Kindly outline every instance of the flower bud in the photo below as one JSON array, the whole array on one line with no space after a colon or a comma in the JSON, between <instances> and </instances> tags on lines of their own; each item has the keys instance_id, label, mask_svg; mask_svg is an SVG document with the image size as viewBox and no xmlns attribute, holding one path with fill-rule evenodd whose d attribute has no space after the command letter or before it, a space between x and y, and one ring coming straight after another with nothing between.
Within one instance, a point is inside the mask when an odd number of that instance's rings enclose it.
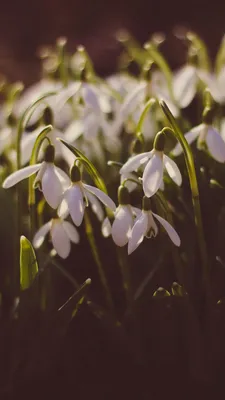
<instances>
[{"instance_id":1,"label":"flower bud","mask_svg":"<svg viewBox=\"0 0 225 400\"><path fill-rule=\"evenodd\" d=\"M160 151L164 151L165 144L165 140L166 136L164 131L161 131L157 133L155 138L153 146L155 150Z\"/></svg>"},{"instance_id":2,"label":"flower bud","mask_svg":"<svg viewBox=\"0 0 225 400\"><path fill-rule=\"evenodd\" d=\"M71 182L75 183L80 181L81 179L81 175L79 167L75 165L73 165L70 171Z\"/></svg>"},{"instance_id":3,"label":"flower bud","mask_svg":"<svg viewBox=\"0 0 225 400\"><path fill-rule=\"evenodd\" d=\"M118 192L118 201L120 205L125 205L130 204L130 195L128 190L125 186L121 185L120 187L119 185Z\"/></svg>"},{"instance_id":4,"label":"flower bud","mask_svg":"<svg viewBox=\"0 0 225 400\"><path fill-rule=\"evenodd\" d=\"M48 145L46 148L44 157L44 161L49 162L47 163L52 163L54 162L55 154L55 149L53 145Z\"/></svg>"}]
</instances>

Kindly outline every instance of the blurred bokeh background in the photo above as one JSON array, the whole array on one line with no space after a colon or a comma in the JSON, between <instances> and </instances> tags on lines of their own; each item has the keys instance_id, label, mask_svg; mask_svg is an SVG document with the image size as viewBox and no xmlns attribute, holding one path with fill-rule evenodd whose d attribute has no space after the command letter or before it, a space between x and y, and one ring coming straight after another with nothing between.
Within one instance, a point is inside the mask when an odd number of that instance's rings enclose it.
<instances>
[{"instance_id":1,"label":"blurred bokeh background","mask_svg":"<svg viewBox=\"0 0 225 400\"><path fill-rule=\"evenodd\" d=\"M119 53L119 46L115 39L115 33L118 29L127 28L139 41L143 42L148 39L149 35L157 31L169 34L169 59L173 66L183 62L184 53L179 42L174 40L172 33L176 27L182 26L195 31L204 39L209 47L211 55L214 56L221 38L224 33L224 19L225 3L217 1L212 3L202 2L172 0L168 1L138 0L47 0L41 0L34 2L27 0L3 1L1 2L0 23L0 71L8 76L9 80L22 80L27 84L32 83L40 75L40 65L38 61L37 52L40 45L53 44L58 36L63 35L67 37L71 50L75 49L78 44L82 44L86 47L94 61L98 72L105 75L116 69L116 60Z\"/></svg>"}]
</instances>

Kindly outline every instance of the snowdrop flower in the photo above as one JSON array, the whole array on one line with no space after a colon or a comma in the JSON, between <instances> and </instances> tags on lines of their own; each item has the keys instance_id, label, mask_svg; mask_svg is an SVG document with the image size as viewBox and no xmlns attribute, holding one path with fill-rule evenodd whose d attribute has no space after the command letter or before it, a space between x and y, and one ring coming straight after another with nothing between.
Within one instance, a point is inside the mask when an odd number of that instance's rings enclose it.
<instances>
[{"instance_id":1,"label":"snowdrop flower","mask_svg":"<svg viewBox=\"0 0 225 400\"><path fill-rule=\"evenodd\" d=\"M119 205L116 210L114 214L115 219L110 230L108 223L110 224L109 220L106 219L104 222L105 225L102 226L102 231L104 236L109 236L110 233L115 244L120 247L125 246L128 242L131 232L132 226L133 228L134 217L142 211L130 205L130 197L128 189L124 186L121 185L118 190L118 195Z\"/></svg>"},{"instance_id":2,"label":"snowdrop flower","mask_svg":"<svg viewBox=\"0 0 225 400\"><path fill-rule=\"evenodd\" d=\"M130 91L125 97L123 103L120 108L116 115L114 123L112 125L112 134L117 135L126 121L127 121L129 116L137 118L137 115L140 115L147 98L159 98L165 100L171 110L175 116L179 116L179 111L172 100L171 100L164 75L158 71L154 71L152 75L150 82L142 80L137 83L133 90Z\"/></svg>"},{"instance_id":3,"label":"snowdrop flower","mask_svg":"<svg viewBox=\"0 0 225 400\"><path fill-rule=\"evenodd\" d=\"M33 244L35 248L39 248L42 244L47 234L50 232L51 241L56 252L60 257L64 259L68 257L71 249L71 242L75 243L75 244L79 243L79 234L77 230L71 223L60 218L53 218L48 222L41 227L36 233L33 239Z\"/></svg>"},{"instance_id":4,"label":"snowdrop flower","mask_svg":"<svg viewBox=\"0 0 225 400\"><path fill-rule=\"evenodd\" d=\"M83 220L84 215L85 207L89 200L92 205L92 210L93 208L101 221L102 219L102 210L99 206L99 200L107 207L113 211L115 211L116 207L115 204L108 195L99 189L90 185L86 184L82 182L79 168L75 164L71 169L71 184L69 188L64 192L63 199L58 211L58 215L62 217L70 214L73 221L76 226L80 226ZM84 200L84 199L86 199L86 205ZM96 202L96 196L98 200Z\"/></svg>"},{"instance_id":5,"label":"snowdrop flower","mask_svg":"<svg viewBox=\"0 0 225 400\"><path fill-rule=\"evenodd\" d=\"M126 174L129 172L134 171L144 164L146 164L144 170L142 179L144 192L147 197L151 197L157 192L160 187L162 183L163 177L163 171L165 167L171 179L179 186L181 185L182 181L182 177L178 167L174 161L164 154L165 135L166 129L165 127L164 130L158 133L155 138L153 149L152 151L139 154L130 158L123 166L120 171L121 174Z\"/></svg>"},{"instance_id":6,"label":"snowdrop flower","mask_svg":"<svg viewBox=\"0 0 225 400\"><path fill-rule=\"evenodd\" d=\"M5 179L2 186L6 189L11 187L23 180L38 172L34 182L35 189L40 184L44 196L47 202L52 208L56 209L59 205L62 199L63 191L64 193L65 188L69 186L70 181L67 175L59 168L54 165L54 159L55 151L54 146L48 145L45 152L45 158L43 162L38 164L28 166L17 171L13 173Z\"/></svg>"},{"instance_id":7,"label":"snowdrop flower","mask_svg":"<svg viewBox=\"0 0 225 400\"><path fill-rule=\"evenodd\" d=\"M193 99L196 94L197 88L197 84L199 79L198 75L198 71L196 67L192 65L187 64L174 73L173 82L173 88L174 96L180 108L185 108L191 103Z\"/></svg>"},{"instance_id":8,"label":"snowdrop flower","mask_svg":"<svg viewBox=\"0 0 225 400\"><path fill-rule=\"evenodd\" d=\"M220 104L225 104L225 66L223 66L218 74L213 73L209 73L205 71L200 71L199 74L201 79L206 85L209 89L211 94L215 101L219 103Z\"/></svg>"},{"instance_id":9,"label":"snowdrop flower","mask_svg":"<svg viewBox=\"0 0 225 400\"><path fill-rule=\"evenodd\" d=\"M224 164L225 160L225 143L223 139L219 133L212 125L213 114L212 110L207 107L203 114L203 123L195 127L188 132L184 135L188 143L190 144L196 140L197 140L197 147L200 149L204 149L205 144L208 150L208 151L215 160ZM173 150L172 153L175 157L182 153L182 146L178 143Z\"/></svg>"},{"instance_id":10,"label":"snowdrop flower","mask_svg":"<svg viewBox=\"0 0 225 400\"><path fill-rule=\"evenodd\" d=\"M156 214L151 211L150 199L144 196L143 201L143 205L141 214L135 219L134 225L130 234L128 245L128 254L130 255L142 242L145 236L149 238L154 237L158 234L158 228L155 222L154 218L159 221L166 231L171 240L176 246L180 246L180 239L177 233L173 227L163 218Z\"/></svg>"}]
</instances>

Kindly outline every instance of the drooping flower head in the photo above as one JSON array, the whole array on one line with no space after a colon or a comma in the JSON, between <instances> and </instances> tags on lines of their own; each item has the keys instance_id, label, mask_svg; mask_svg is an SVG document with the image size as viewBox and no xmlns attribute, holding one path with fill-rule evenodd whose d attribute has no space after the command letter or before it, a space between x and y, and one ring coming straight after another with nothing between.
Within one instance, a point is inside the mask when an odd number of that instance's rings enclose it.
<instances>
[{"instance_id":1,"label":"drooping flower head","mask_svg":"<svg viewBox=\"0 0 225 400\"><path fill-rule=\"evenodd\" d=\"M143 199L142 210L140 214L136 219L133 227L131 232L128 244L128 254L131 254L142 242L145 236L149 238L154 237L158 234L158 228L153 217L157 219L164 228L172 241L176 246L180 246L180 238L175 230L165 219L151 211L151 203L148 197L144 196Z\"/></svg>"},{"instance_id":2,"label":"drooping flower head","mask_svg":"<svg viewBox=\"0 0 225 400\"><path fill-rule=\"evenodd\" d=\"M66 187L68 187L70 182L68 177L64 171L54 165L55 150L53 145L48 145L45 151L44 161L41 163L28 166L16 171L7 177L3 183L2 187L6 189L13 186L24 179L28 178L35 173L38 172L34 182L34 187L37 188L37 187L42 191L45 198L47 202L52 208L56 209L59 205L62 199L62 195Z\"/></svg>"},{"instance_id":3,"label":"drooping flower head","mask_svg":"<svg viewBox=\"0 0 225 400\"><path fill-rule=\"evenodd\" d=\"M88 203L88 201L92 204L92 208L96 213L100 220L102 220L102 216L100 219L100 213L102 213L102 210L100 210L99 202L98 200L111 210L113 211L117 210L115 204L108 195L99 189L93 186L86 184L82 182L80 170L78 166L73 165L71 169L71 184L64 193L63 200L58 212L60 216L70 214L73 221L76 226L80 226L83 220L85 208Z\"/></svg>"},{"instance_id":4,"label":"drooping flower head","mask_svg":"<svg viewBox=\"0 0 225 400\"><path fill-rule=\"evenodd\" d=\"M51 241L56 252L60 257L64 259L68 257L71 250L71 242L75 243L75 244L79 243L80 237L79 239L79 234L76 228L71 223L60 218L53 218L48 222L41 227L36 233L33 239L33 244L35 248L39 248L45 240L46 235L50 232Z\"/></svg>"},{"instance_id":5,"label":"drooping flower head","mask_svg":"<svg viewBox=\"0 0 225 400\"><path fill-rule=\"evenodd\" d=\"M201 150L207 149L210 155L217 161L221 163L225 163L225 143L219 132L212 126L213 121L214 113L213 109L206 107L203 113L203 123L195 127L188 132L184 135L188 143L190 144L196 140L197 140L197 148ZM182 148L179 142L173 150L172 153L175 157L182 153Z\"/></svg>"},{"instance_id":6,"label":"drooping flower head","mask_svg":"<svg viewBox=\"0 0 225 400\"><path fill-rule=\"evenodd\" d=\"M143 183L143 188L144 192L147 197L151 197L157 192L161 185L163 180L163 172L165 167L170 177L176 184L180 186L182 182L181 174L175 162L166 155L164 154L165 138L165 128L157 134L155 138L153 149L149 152L142 153L132 157L124 164L120 171L121 174L126 174L133 171L137 170L142 165L146 164L144 170L142 179Z\"/></svg>"}]
</instances>

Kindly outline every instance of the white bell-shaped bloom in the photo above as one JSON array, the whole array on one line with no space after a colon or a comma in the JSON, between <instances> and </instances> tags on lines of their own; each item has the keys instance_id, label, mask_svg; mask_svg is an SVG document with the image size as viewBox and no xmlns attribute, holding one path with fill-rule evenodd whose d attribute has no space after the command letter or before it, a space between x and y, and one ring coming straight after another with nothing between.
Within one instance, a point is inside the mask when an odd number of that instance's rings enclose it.
<instances>
[{"instance_id":1,"label":"white bell-shaped bloom","mask_svg":"<svg viewBox=\"0 0 225 400\"><path fill-rule=\"evenodd\" d=\"M214 73L210 73L205 71L199 71L199 75L201 79L205 84L208 88L211 94L215 101L221 104L225 104L225 67L223 66L219 72L218 74Z\"/></svg>"},{"instance_id":2,"label":"white bell-shaped bloom","mask_svg":"<svg viewBox=\"0 0 225 400\"><path fill-rule=\"evenodd\" d=\"M164 146L164 142L162 148L160 147L157 151L157 145L154 145L155 148L152 151L139 154L130 158L123 166L120 171L121 174L126 174L133 171L137 170L141 166L145 164L142 180L143 184L143 189L146 196L149 197L153 196L158 190L162 184L164 167L166 169L171 179L179 186L181 185L182 181L182 177L178 167L174 161L164 154L163 150ZM156 141L157 141L161 132L159 132L156 137Z\"/></svg>"},{"instance_id":3,"label":"white bell-shaped bloom","mask_svg":"<svg viewBox=\"0 0 225 400\"><path fill-rule=\"evenodd\" d=\"M102 211L100 208L99 201L107 207L113 211L117 210L115 204L112 200L108 195L99 189L93 186L84 183L81 180L80 172L78 167L74 165L71 170L71 183L70 187L66 189L63 195L63 199L62 203L59 208L58 213L59 216L64 216L69 213L73 221L76 226L80 226L83 220L85 208L88 201L92 204L92 208L97 215L100 220L103 220Z\"/></svg>"},{"instance_id":4,"label":"white bell-shaped bloom","mask_svg":"<svg viewBox=\"0 0 225 400\"><path fill-rule=\"evenodd\" d=\"M119 205L114 213L114 220L112 226L107 216L102 225L102 233L105 238L111 235L113 240L116 245L120 247L125 246L128 242L133 225L134 219L142 211L137 208L130 205L130 196L129 191L127 187L122 184L118 189L118 197Z\"/></svg>"},{"instance_id":5,"label":"white bell-shaped bloom","mask_svg":"<svg viewBox=\"0 0 225 400\"><path fill-rule=\"evenodd\" d=\"M180 108L184 108L188 106L192 101L194 97L196 94L197 88L197 84L199 79L198 75L198 71L196 67L192 65L187 64L174 73L173 82L173 88L174 96Z\"/></svg>"},{"instance_id":6,"label":"white bell-shaped bloom","mask_svg":"<svg viewBox=\"0 0 225 400\"><path fill-rule=\"evenodd\" d=\"M202 123L192 129L184 135L188 143L190 144L197 140L197 145L199 149L203 149L205 144L208 151L215 160L221 163L225 163L225 142L218 131L211 125L205 124L207 123ZM179 142L175 147L172 152L173 155L176 156L180 155L183 151Z\"/></svg>"},{"instance_id":7,"label":"white bell-shaped bloom","mask_svg":"<svg viewBox=\"0 0 225 400\"><path fill-rule=\"evenodd\" d=\"M39 248L42 244L47 234L50 232L51 241L56 252L60 257L64 259L68 257L71 249L71 242L75 243L75 244L79 243L79 234L77 230L71 223L60 218L55 218L57 219L52 219L41 227L36 233L33 239L33 244L35 248Z\"/></svg>"},{"instance_id":8,"label":"white bell-shaped bloom","mask_svg":"<svg viewBox=\"0 0 225 400\"><path fill-rule=\"evenodd\" d=\"M158 232L158 228L155 222L154 218L158 220L162 226L163 226L171 240L176 246L180 246L180 239L177 233L173 227L163 218L156 214L146 207L146 209L143 209L140 215L136 219L133 226L128 243L128 254L131 254L142 242L145 237L151 238L156 236ZM145 199L149 200L148 198L144 198L144 202L147 201Z\"/></svg>"},{"instance_id":9,"label":"white bell-shaped bloom","mask_svg":"<svg viewBox=\"0 0 225 400\"><path fill-rule=\"evenodd\" d=\"M34 183L34 187L38 187L40 183L40 187L47 202L52 208L56 209L59 205L61 201L64 190L69 186L70 182L69 178L64 171L54 165L54 147L51 145L49 145L46 150L46 160L41 163L25 167L13 173L7 177L4 181L2 186L6 189L11 187L34 174L37 173Z\"/></svg>"}]
</instances>

